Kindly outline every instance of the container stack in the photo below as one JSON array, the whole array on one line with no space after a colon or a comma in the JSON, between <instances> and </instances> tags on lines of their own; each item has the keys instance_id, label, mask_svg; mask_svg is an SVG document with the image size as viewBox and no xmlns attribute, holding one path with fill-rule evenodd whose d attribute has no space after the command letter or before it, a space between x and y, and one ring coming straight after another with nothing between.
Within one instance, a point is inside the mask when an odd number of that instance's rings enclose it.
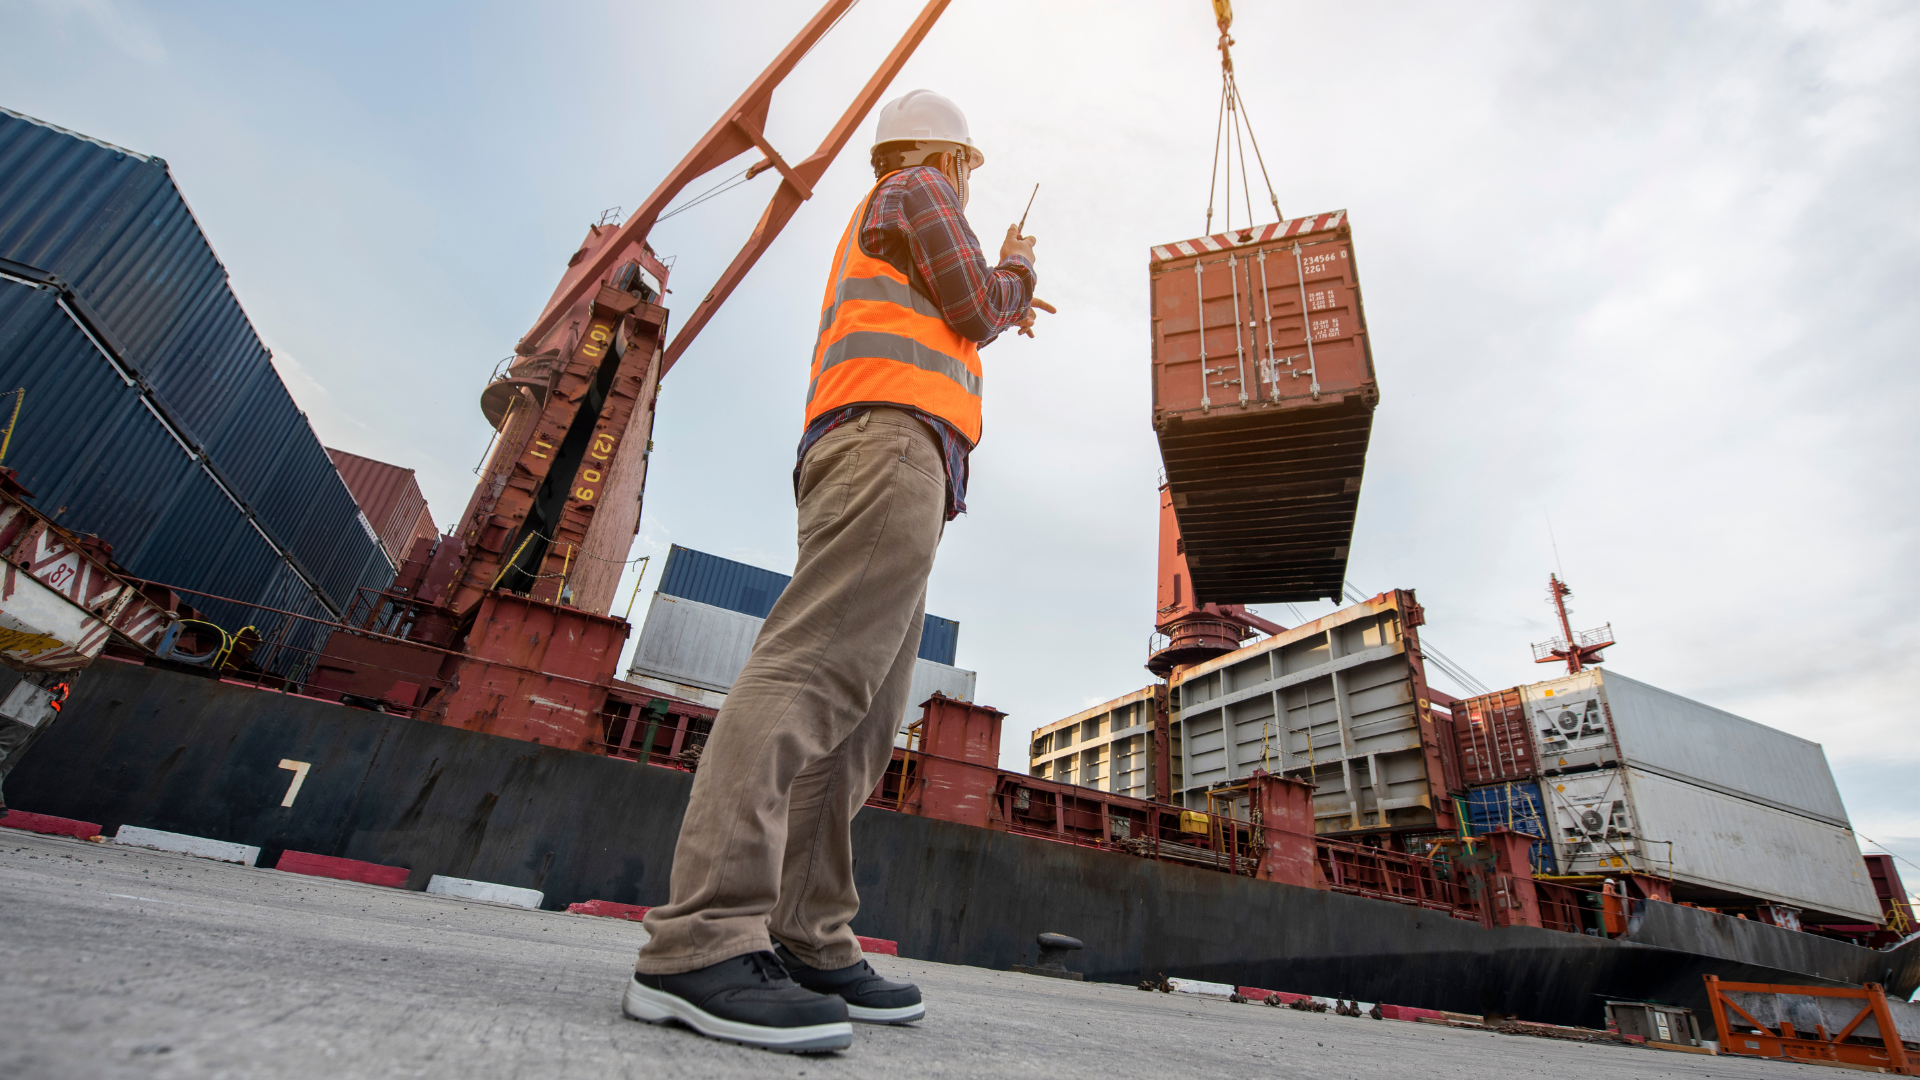
<instances>
[{"instance_id":1,"label":"container stack","mask_svg":"<svg viewBox=\"0 0 1920 1080\"><path fill-rule=\"evenodd\" d=\"M405 561L417 539L433 539L438 533L414 470L386 463L334 448L326 448L328 453L390 561L397 566Z\"/></svg>"},{"instance_id":2,"label":"container stack","mask_svg":"<svg viewBox=\"0 0 1920 1080\"><path fill-rule=\"evenodd\" d=\"M1502 824L1549 839L1557 874L1571 876L1642 875L1670 882L1674 898L1709 905L1797 915L1804 921L1879 920L1880 906L1822 749L1811 742L1609 671L1596 669L1463 701L1455 710L1457 749L1475 824ZM1529 813L1536 804L1543 828L1535 829Z\"/></svg>"},{"instance_id":3,"label":"container stack","mask_svg":"<svg viewBox=\"0 0 1920 1080\"><path fill-rule=\"evenodd\" d=\"M1536 754L1522 688L1518 687L1460 701L1452 707L1457 759L1466 789L1465 801L1472 833L1483 833L1502 827L1542 838L1531 847L1535 873L1551 875L1558 872Z\"/></svg>"},{"instance_id":4,"label":"container stack","mask_svg":"<svg viewBox=\"0 0 1920 1080\"><path fill-rule=\"evenodd\" d=\"M718 709L748 659L761 626L790 581L790 576L673 544L670 550L625 679L629 682ZM908 705L900 731L921 717L921 705L936 691L961 701L973 701L977 674L955 667L959 622L926 614Z\"/></svg>"},{"instance_id":5,"label":"container stack","mask_svg":"<svg viewBox=\"0 0 1920 1080\"><path fill-rule=\"evenodd\" d=\"M346 612L362 588L385 589L395 570L327 453L286 389L165 162L0 108L0 395L0 425L11 425L5 460L37 505L71 531L94 534L113 546L112 557L136 577L241 602L188 597L204 617L236 630L249 624L267 641L287 630L288 664L325 637L319 622L288 621L285 611L325 620Z\"/></svg>"}]
</instances>

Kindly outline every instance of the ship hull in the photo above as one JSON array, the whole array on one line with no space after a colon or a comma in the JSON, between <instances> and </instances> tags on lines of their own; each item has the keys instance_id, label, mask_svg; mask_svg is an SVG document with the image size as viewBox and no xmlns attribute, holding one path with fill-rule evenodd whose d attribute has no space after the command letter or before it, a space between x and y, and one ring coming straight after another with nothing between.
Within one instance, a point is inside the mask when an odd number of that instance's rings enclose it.
<instances>
[{"instance_id":1,"label":"ship hull","mask_svg":"<svg viewBox=\"0 0 1920 1080\"><path fill-rule=\"evenodd\" d=\"M1701 975L1762 982L1883 983L1904 997L1920 982L1920 942L1885 952L1667 904L1647 903L1637 910L1628 936L1611 940L1522 927L1496 929L1393 902L1278 884L867 807L854 822L861 934L897 940L903 956L999 969L1035 962L1036 933L1066 932L1087 942L1073 965L1095 981L1130 982L1159 974L1472 1013L1494 1012L1549 1022L1599 1025L1607 997L1655 1000L1704 1009ZM124 823L258 846L263 867L292 850L408 867L410 889L437 873L541 890L548 909L590 899L653 905L666 899L673 847L692 782L685 773L412 720L146 666L104 659L79 679L65 713L6 781L7 802L21 809L99 823L109 833ZM299 762L309 766L291 806L283 806Z\"/></svg>"}]
</instances>

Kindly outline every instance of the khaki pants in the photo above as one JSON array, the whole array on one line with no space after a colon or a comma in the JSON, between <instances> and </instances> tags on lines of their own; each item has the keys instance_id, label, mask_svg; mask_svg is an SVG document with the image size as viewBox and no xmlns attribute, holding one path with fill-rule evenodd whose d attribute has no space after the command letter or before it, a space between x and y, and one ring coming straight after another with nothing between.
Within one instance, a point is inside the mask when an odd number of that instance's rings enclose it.
<instances>
[{"instance_id":1,"label":"khaki pants","mask_svg":"<svg viewBox=\"0 0 1920 1080\"><path fill-rule=\"evenodd\" d=\"M640 951L636 969L649 974L680 973L771 946L770 935L811 966L829 969L855 964L862 953L850 923L860 907L852 876L850 821L880 781L907 702L921 635L926 584L944 527L946 482L941 446L927 425L896 409L876 409L822 437L807 453L799 483L799 558L792 581L775 604L714 724L699 764L674 856L669 901L644 917L651 939Z\"/></svg>"}]
</instances>

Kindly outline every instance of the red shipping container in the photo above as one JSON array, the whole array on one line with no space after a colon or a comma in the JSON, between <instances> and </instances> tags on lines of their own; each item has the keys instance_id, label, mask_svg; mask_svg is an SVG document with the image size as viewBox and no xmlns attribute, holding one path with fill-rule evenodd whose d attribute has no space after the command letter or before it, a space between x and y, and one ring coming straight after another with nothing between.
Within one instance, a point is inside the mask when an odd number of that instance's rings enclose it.
<instances>
[{"instance_id":1,"label":"red shipping container","mask_svg":"<svg viewBox=\"0 0 1920 1080\"><path fill-rule=\"evenodd\" d=\"M329 447L328 453L392 563L397 567L405 560L414 538L438 535L414 471Z\"/></svg>"},{"instance_id":2,"label":"red shipping container","mask_svg":"<svg viewBox=\"0 0 1920 1080\"><path fill-rule=\"evenodd\" d=\"M1150 266L1153 343L1153 417L1197 602L1257 603L1340 599L1373 415L1378 395L1345 210L1153 247Z\"/></svg>"},{"instance_id":3,"label":"red shipping container","mask_svg":"<svg viewBox=\"0 0 1920 1080\"><path fill-rule=\"evenodd\" d=\"M1513 688L1457 702L1452 710L1459 765L1466 785L1470 787L1512 780L1530 779L1540 775L1521 689Z\"/></svg>"}]
</instances>

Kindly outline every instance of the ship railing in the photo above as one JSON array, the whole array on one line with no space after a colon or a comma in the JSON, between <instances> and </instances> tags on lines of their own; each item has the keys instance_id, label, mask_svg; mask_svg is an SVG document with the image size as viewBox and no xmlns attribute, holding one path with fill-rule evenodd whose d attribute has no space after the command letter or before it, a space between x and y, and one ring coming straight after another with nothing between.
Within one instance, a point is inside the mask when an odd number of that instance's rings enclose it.
<instances>
[{"instance_id":1,"label":"ship railing","mask_svg":"<svg viewBox=\"0 0 1920 1080\"><path fill-rule=\"evenodd\" d=\"M1589 897L1596 896L1590 891L1562 883L1535 878L1534 887L1542 928L1576 934L1585 933L1588 923L1598 921L1590 915L1597 905Z\"/></svg>"},{"instance_id":2,"label":"ship railing","mask_svg":"<svg viewBox=\"0 0 1920 1080\"><path fill-rule=\"evenodd\" d=\"M978 771L992 785L986 827L995 830L1252 877L1258 867L1252 824L1137 798L1001 770L997 766L927 755L910 732L907 746L894 748L893 759L865 805L906 813L916 813L933 763L949 769Z\"/></svg>"},{"instance_id":3,"label":"ship railing","mask_svg":"<svg viewBox=\"0 0 1920 1080\"><path fill-rule=\"evenodd\" d=\"M1331 890L1403 903L1439 911L1462 918L1479 919L1480 908L1466 882L1455 880L1451 864L1420 856L1336 840L1322 838L1315 841L1322 876Z\"/></svg>"},{"instance_id":4,"label":"ship railing","mask_svg":"<svg viewBox=\"0 0 1920 1080\"><path fill-rule=\"evenodd\" d=\"M601 715L604 733L600 746L606 756L684 771L694 770L718 710L673 698L617 688L609 694Z\"/></svg>"},{"instance_id":5,"label":"ship railing","mask_svg":"<svg viewBox=\"0 0 1920 1080\"><path fill-rule=\"evenodd\" d=\"M228 683L346 703L396 715L413 716L431 699L450 685L449 681L414 668L393 667L367 658L356 658L356 667L393 676L388 686L411 685L417 689L407 700L346 695L312 685L331 637L337 632L384 640L416 650L445 654L443 650L359 629L331 619L158 582L142 581L146 584L211 603L194 606L197 614L207 616L231 638L252 647L235 646L217 672L219 679ZM229 632L225 627L238 624L242 629Z\"/></svg>"}]
</instances>

